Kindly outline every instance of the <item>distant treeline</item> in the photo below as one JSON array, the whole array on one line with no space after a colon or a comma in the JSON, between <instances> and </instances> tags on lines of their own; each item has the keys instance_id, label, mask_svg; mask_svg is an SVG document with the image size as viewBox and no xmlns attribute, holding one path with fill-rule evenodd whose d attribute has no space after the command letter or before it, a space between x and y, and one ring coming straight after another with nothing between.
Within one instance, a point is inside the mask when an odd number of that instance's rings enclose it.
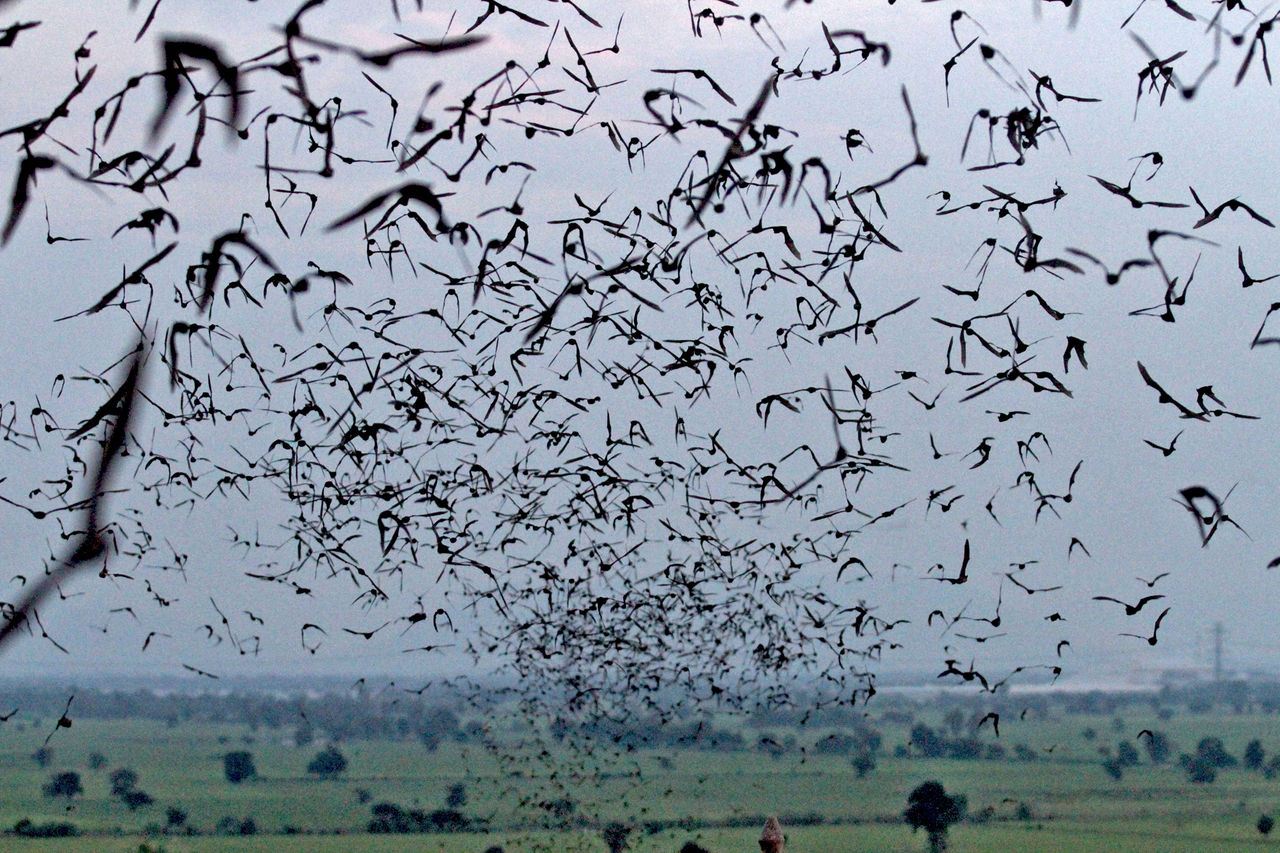
<instances>
[{"instance_id":1,"label":"distant treeline","mask_svg":"<svg viewBox=\"0 0 1280 853\"><path fill-rule=\"evenodd\" d=\"M938 711L953 713L951 737L913 737L913 745L924 754L995 758L972 735L973 716L990 713L1047 716L1053 714L1111 714L1133 707L1152 709L1164 718L1179 712L1280 713L1280 681L1234 681L1194 683L1155 691L1102 691L1024 694L950 693L921 697L884 694L869 706L797 702L793 707L760 708L733 721L703 714L674 719L657 715L622 714L592 719L553 719L548 733L557 740L595 739L609 741L628 749L668 749L788 751L796 746L835 753L880 748L870 721L911 728ZM370 692L336 691L321 695L244 690L202 693L162 692L149 689L111 690L98 687L59 687L34 685L0 687L0 705L20 712L14 722L61 715L73 696L69 714L74 719L153 719L173 726L185 723L242 724L252 729L288 730L304 744L320 734L331 740L419 740L431 750L448 740L475 742L492 735L484 724L504 702L502 695L464 697L446 689L427 695L392 687Z\"/></svg>"},{"instance_id":2,"label":"distant treeline","mask_svg":"<svg viewBox=\"0 0 1280 853\"><path fill-rule=\"evenodd\" d=\"M150 719L173 725L188 723L241 724L253 729L287 729L302 733L305 743L318 731L333 740L418 739L431 749L448 739L461 740L482 735L478 722L464 722L463 713L476 713L476 709L452 698L446 703L399 691L378 696L362 696L345 693L283 696L265 692L187 693L161 693L149 690L114 691L97 688L64 688L30 687L6 690L0 698L7 708L18 708L21 717L59 716L72 696L71 718L119 720L126 719Z\"/></svg>"}]
</instances>

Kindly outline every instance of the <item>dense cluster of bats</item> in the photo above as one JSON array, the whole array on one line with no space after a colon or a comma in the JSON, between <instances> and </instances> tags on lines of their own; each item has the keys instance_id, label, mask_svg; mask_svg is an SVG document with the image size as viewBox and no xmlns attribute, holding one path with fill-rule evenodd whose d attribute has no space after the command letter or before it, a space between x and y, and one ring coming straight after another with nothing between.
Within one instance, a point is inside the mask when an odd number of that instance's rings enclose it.
<instances>
[{"instance_id":1,"label":"dense cluster of bats","mask_svg":"<svg viewBox=\"0 0 1280 853\"><path fill-rule=\"evenodd\" d=\"M132 603L100 614L112 631L138 631L138 653L210 643L250 657L284 634L259 596L345 595L346 612L316 611L287 635L309 652L395 637L404 651L461 653L505 668L570 711L618 704L783 702L797 679L825 685L833 701L859 701L874 692L875 666L912 631L936 644L940 681L996 691L1017 673L1061 674L1069 644L1060 566L1098 556L1071 528L1101 474L1061 449L1065 420L1097 352L1080 293L1127 303L1125 322L1175 330L1212 258L1227 257L1248 289L1278 277L1246 264L1248 240L1274 224L1273 200L1180 186L1164 154L1138 151L1097 176L1067 161L1072 129L1110 101L1144 113L1191 102L1211 81L1248 87L1271 81L1266 39L1279 15L1232 1L1148 4L1119 22L1135 93L1104 90L1072 62L1022 56L977 14L941 2L877 9L874 22L899 13L942 34L930 78L894 78L901 51L853 11L703 0L660 22L603 1L460 2L445 15L419 2L361 3L383 29L354 27L336 0L306 0L288 15L234 3L247 22L199 35L158 0L110 13L139 48L107 53L104 33L83 32L67 55L46 54L40 3L1 4L0 62L37 64L64 88L6 102L0 139L12 185L1 240L51 271L96 252L93 283L47 289L67 301L60 328L114 336L92 370L71 365L33 398L0 400L0 435L9 458L27 460L0 479L4 511L45 524L52 550L44 564L9 567L0 644L11 657L27 643L69 644L46 625L67 594L126 591ZM1129 359L1124 379L1169 430L1132 437L1141 466L1159 467L1205 430L1255 417L1210 384L1188 383L1175 363ZM1122 605L1134 648L1157 644L1167 614L1155 579L1076 591ZM1229 490L1207 477L1170 494L1193 518L1199 545L1244 531L1227 513ZM198 560L201 572L225 574L220 601L186 601L193 625L163 621ZM869 556L902 530L938 545L929 569ZM1008 527L1051 532L1055 550L1007 559L987 541ZM1145 228L1082 247L1073 237L1082 210L1096 222L1143 212ZM1227 347L1243 352L1280 342L1268 302ZM190 518L225 521L223 554L179 542ZM1045 1L1038 26L1068 31L1103 10ZM886 274L896 262L935 264L972 238L947 273ZM1043 638L1014 645L1008 597ZM981 662L1003 642L1023 662L995 673ZM967 132L939 141L934 101ZM1175 31L1186 47L1156 51L1150 31ZM881 97L839 108L875 86Z\"/></svg>"}]
</instances>

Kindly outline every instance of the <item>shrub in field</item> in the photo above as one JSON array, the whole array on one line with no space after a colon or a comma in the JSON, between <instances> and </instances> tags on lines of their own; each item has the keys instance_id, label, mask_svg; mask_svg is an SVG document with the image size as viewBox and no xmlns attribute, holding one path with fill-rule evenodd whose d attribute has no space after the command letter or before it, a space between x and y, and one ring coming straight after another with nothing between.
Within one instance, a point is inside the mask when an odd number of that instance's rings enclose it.
<instances>
[{"instance_id":1,"label":"shrub in field","mask_svg":"<svg viewBox=\"0 0 1280 853\"><path fill-rule=\"evenodd\" d=\"M853 749L855 742L853 735L843 732L835 732L819 739L813 749L814 754L833 755L846 755Z\"/></svg>"},{"instance_id":2,"label":"shrub in field","mask_svg":"<svg viewBox=\"0 0 1280 853\"><path fill-rule=\"evenodd\" d=\"M45 747L41 747L32 754L32 758L37 764L41 768L47 767L51 763L53 755L52 749Z\"/></svg>"},{"instance_id":3,"label":"shrub in field","mask_svg":"<svg viewBox=\"0 0 1280 853\"><path fill-rule=\"evenodd\" d=\"M57 838L72 837L79 834L78 829L72 824L64 822L58 823L35 824L28 817L18 821L14 826L12 831L17 836L29 838Z\"/></svg>"},{"instance_id":4,"label":"shrub in field","mask_svg":"<svg viewBox=\"0 0 1280 853\"><path fill-rule=\"evenodd\" d=\"M394 803L384 802L372 806L372 818L367 827L367 831L372 834L393 834L462 832L474 828L475 822L460 812L449 809L437 810L427 813L414 809L403 809Z\"/></svg>"},{"instance_id":5,"label":"shrub in field","mask_svg":"<svg viewBox=\"0 0 1280 853\"><path fill-rule=\"evenodd\" d=\"M1123 767L1136 766L1139 762L1139 755L1135 747L1128 741L1121 741L1117 747L1116 759Z\"/></svg>"},{"instance_id":6,"label":"shrub in field","mask_svg":"<svg viewBox=\"0 0 1280 853\"><path fill-rule=\"evenodd\" d=\"M219 820L216 826L216 830L219 834L248 836L257 834L257 828L255 820L250 816L242 819L231 816L226 816Z\"/></svg>"},{"instance_id":7,"label":"shrub in field","mask_svg":"<svg viewBox=\"0 0 1280 853\"><path fill-rule=\"evenodd\" d=\"M610 853L621 853L628 848L628 839L632 831L632 827L620 822L614 821L607 824L602 828L601 835Z\"/></svg>"},{"instance_id":8,"label":"shrub in field","mask_svg":"<svg viewBox=\"0 0 1280 853\"><path fill-rule=\"evenodd\" d=\"M334 745L330 745L317 754L309 764L306 771L310 774L318 775L324 778L332 778L338 776L346 770L348 763L344 755Z\"/></svg>"},{"instance_id":9,"label":"shrub in field","mask_svg":"<svg viewBox=\"0 0 1280 853\"><path fill-rule=\"evenodd\" d=\"M43 795L50 798L59 797L65 797L69 799L84 792L79 774L72 771L65 771L52 776L42 787Z\"/></svg>"},{"instance_id":10,"label":"shrub in field","mask_svg":"<svg viewBox=\"0 0 1280 853\"><path fill-rule=\"evenodd\" d=\"M398 806L392 803L377 803L372 808L372 818L367 826L367 831L372 834L400 834L416 832L416 822Z\"/></svg>"},{"instance_id":11,"label":"shrub in field","mask_svg":"<svg viewBox=\"0 0 1280 853\"><path fill-rule=\"evenodd\" d=\"M1153 764L1162 764L1167 761L1172 751L1172 743L1166 734L1157 730L1148 732L1146 737L1141 739L1149 758Z\"/></svg>"},{"instance_id":12,"label":"shrub in field","mask_svg":"<svg viewBox=\"0 0 1280 853\"><path fill-rule=\"evenodd\" d=\"M166 823L169 828L176 828L185 824L188 819L188 815L186 811L176 806L170 806L166 808Z\"/></svg>"},{"instance_id":13,"label":"shrub in field","mask_svg":"<svg viewBox=\"0 0 1280 853\"><path fill-rule=\"evenodd\" d=\"M941 737L929 726L922 724L917 724L910 731L910 744L925 758L937 758L942 757L946 754L947 746L945 739Z\"/></svg>"},{"instance_id":14,"label":"shrub in field","mask_svg":"<svg viewBox=\"0 0 1280 853\"><path fill-rule=\"evenodd\" d=\"M100 752L95 751L89 754L88 761L89 767L94 770L101 770L107 765L107 758Z\"/></svg>"},{"instance_id":15,"label":"shrub in field","mask_svg":"<svg viewBox=\"0 0 1280 853\"><path fill-rule=\"evenodd\" d=\"M1238 763L1236 758L1227 752L1221 739L1216 737L1204 737L1197 746L1196 757L1201 759L1215 768L1222 768L1233 767Z\"/></svg>"},{"instance_id":16,"label":"shrub in field","mask_svg":"<svg viewBox=\"0 0 1280 853\"><path fill-rule=\"evenodd\" d=\"M233 784L238 784L257 775L253 760L252 754L246 751L233 751L223 755L224 774L227 780Z\"/></svg>"},{"instance_id":17,"label":"shrub in field","mask_svg":"<svg viewBox=\"0 0 1280 853\"><path fill-rule=\"evenodd\" d=\"M537 805L544 810L557 819L562 821L566 821L573 817L577 809L577 803L572 799L568 797L563 797L548 801L541 801Z\"/></svg>"},{"instance_id":18,"label":"shrub in field","mask_svg":"<svg viewBox=\"0 0 1280 853\"><path fill-rule=\"evenodd\" d=\"M126 793L135 789L138 781L138 774L133 770L126 768L118 768L110 774L111 795L115 797L121 797Z\"/></svg>"},{"instance_id":19,"label":"shrub in field","mask_svg":"<svg viewBox=\"0 0 1280 853\"><path fill-rule=\"evenodd\" d=\"M442 832L464 832L472 828L473 821L465 815L458 811L450 809L440 809L427 813L426 817L427 831Z\"/></svg>"},{"instance_id":20,"label":"shrub in field","mask_svg":"<svg viewBox=\"0 0 1280 853\"><path fill-rule=\"evenodd\" d=\"M1269 834L1274 827L1274 821L1269 815L1263 814L1259 818L1256 824L1256 827L1259 833L1265 836L1269 835Z\"/></svg>"},{"instance_id":21,"label":"shrub in field","mask_svg":"<svg viewBox=\"0 0 1280 853\"><path fill-rule=\"evenodd\" d=\"M145 792L137 789L131 789L120 795L121 801L127 806L130 811L135 811L141 808L154 804L154 798Z\"/></svg>"},{"instance_id":22,"label":"shrub in field","mask_svg":"<svg viewBox=\"0 0 1280 853\"><path fill-rule=\"evenodd\" d=\"M447 808L452 809L460 809L466 805L467 801L467 797L466 786L462 783L456 783L451 785L447 795L445 803Z\"/></svg>"},{"instance_id":23,"label":"shrub in field","mask_svg":"<svg viewBox=\"0 0 1280 853\"><path fill-rule=\"evenodd\" d=\"M1198 784L1210 784L1216 780L1216 766L1199 755L1195 756L1184 754L1179 758L1190 782Z\"/></svg>"}]
</instances>

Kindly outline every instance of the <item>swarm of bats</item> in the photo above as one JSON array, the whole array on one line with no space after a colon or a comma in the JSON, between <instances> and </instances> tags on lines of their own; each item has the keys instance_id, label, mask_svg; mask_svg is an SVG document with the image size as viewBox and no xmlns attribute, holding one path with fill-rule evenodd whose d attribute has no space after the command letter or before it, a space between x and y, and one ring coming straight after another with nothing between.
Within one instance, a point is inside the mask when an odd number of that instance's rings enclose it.
<instances>
[{"instance_id":1,"label":"swarm of bats","mask_svg":"<svg viewBox=\"0 0 1280 853\"><path fill-rule=\"evenodd\" d=\"M271 639L254 587L302 598L341 588L349 613L316 613L287 633L307 654L390 638L406 654L461 653L510 671L573 713L635 697L636 705L785 703L796 682L825 684L834 703L873 695L875 668L919 630L936 641L940 681L995 691L1021 673L1057 677L1071 634L1051 565L1099 557L1073 529L1100 477L1088 460L1053 452L1065 428L1047 409L1074 405L1100 349L1069 288L1111 291L1138 323L1175 329L1193 309L1212 257L1260 292L1258 329L1223 343L1240 354L1277 342L1267 269L1242 247L1274 225L1267 198L1180 183L1159 151L1141 152L1096 176L1069 166L1067 140L1107 100L1147 110L1198 96L1207 77L1227 74L1242 88L1271 82L1265 42L1275 19L1224 3L1141 7L1122 22L1137 95L1100 90L1069 64L1039 72L961 7L914 10L945 31L955 51L937 58L935 80L966 133L940 144L918 80L893 81L897 53L878 35L787 7L753 12L722 0L689 4L687 20L639 21L608 2L466 3L443 18L411 3L386 3L377 43L348 42L324 0L308 0L244 37L184 30L178 11L161 1L115 12L115 24L152 49L111 58L88 31L67 55L40 58L64 89L46 100L11 99L0 132L12 185L1 237L7 253L38 253L56 278L61 256L94 246L104 259L92 284L51 282L65 329L128 328L90 370L71 363L38 398L0 404L5 451L39 459L47 478L0 477L4 510L45 525L53 554L43 565L13 567L0 627L0 649L43 640L76 654L42 620L68 596L110 585L135 599L110 631L139 631L138 651L197 641L253 656ZM1146 357L1124 375L1166 431L1132 436L1141 465L1158 469L1195 437L1252 417L1219 379ZM240 575L244 602L186 602L198 616L180 641L153 619L183 597L191 547L172 544L175 517L225 517L230 558L201 568ZM923 228L969 227L988 235L944 280L881 281L877 266L917 251ZM1230 488L1208 473L1171 494L1194 545L1246 532L1226 511ZM209 162L239 164L250 206L211 226L188 188L210 186ZM907 525L951 541L928 569L866 558L868 544ZM733 40L750 60L701 67L673 56L652 63L652 39L669 31L689 40ZM0 61L26 63L47 30L36 2L2 10ZM1009 631L1005 593L1038 607L1024 662L997 672L981 664ZM1076 592L1123 605L1130 644L1153 645L1175 599L1155 617L1121 583ZM1012 523L1047 531L1056 551L1010 563L982 543ZM1147 224L1104 245L1073 246L1084 207L1105 218L1140 211ZM859 85L891 90L881 116L832 109L800 122L795 104L838 103ZM872 590L885 582L916 585L921 612L890 612ZM1173 14L1189 47L1156 52L1138 33ZM1045 2L1043 26L1069 27L1097 12Z\"/></svg>"}]
</instances>

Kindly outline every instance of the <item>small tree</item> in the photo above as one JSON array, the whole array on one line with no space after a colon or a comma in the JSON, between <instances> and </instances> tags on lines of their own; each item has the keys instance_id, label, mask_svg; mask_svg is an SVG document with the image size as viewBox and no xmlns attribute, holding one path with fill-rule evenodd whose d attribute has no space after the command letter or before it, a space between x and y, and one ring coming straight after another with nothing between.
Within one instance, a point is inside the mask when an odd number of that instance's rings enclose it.
<instances>
[{"instance_id":1,"label":"small tree","mask_svg":"<svg viewBox=\"0 0 1280 853\"><path fill-rule=\"evenodd\" d=\"M333 745L329 745L318 753L309 764L307 768L308 773L321 776L323 778L333 778L345 771L348 763L344 755Z\"/></svg>"},{"instance_id":2,"label":"small tree","mask_svg":"<svg viewBox=\"0 0 1280 853\"><path fill-rule=\"evenodd\" d=\"M53 757L53 750L47 747L41 747L34 752L31 757L36 762L39 767L44 768L48 766L51 762Z\"/></svg>"},{"instance_id":3,"label":"small tree","mask_svg":"<svg viewBox=\"0 0 1280 853\"><path fill-rule=\"evenodd\" d=\"M908 807L904 813L904 818L914 831L923 828L927 833L931 853L942 853L946 848L946 834L951 825L960 821L967 805L966 797L947 795L942 784L936 781L928 781L915 788L908 797Z\"/></svg>"},{"instance_id":4,"label":"small tree","mask_svg":"<svg viewBox=\"0 0 1280 853\"><path fill-rule=\"evenodd\" d=\"M224 774L227 780L233 784L238 784L257 775L253 760L252 754L246 751L227 752L223 757L224 769Z\"/></svg>"},{"instance_id":5,"label":"small tree","mask_svg":"<svg viewBox=\"0 0 1280 853\"><path fill-rule=\"evenodd\" d=\"M1261 743L1257 738L1249 742L1246 747L1243 754L1244 765L1251 770L1261 770L1266 756L1265 751Z\"/></svg>"},{"instance_id":6,"label":"small tree","mask_svg":"<svg viewBox=\"0 0 1280 853\"><path fill-rule=\"evenodd\" d=\"M80 775L72 771L66 771L54 775L42 788L42 793L48 798L63 797L70 799L77 795L82 794L83 790Z\"/></svg>"},{"instance_id":7,"label":"small tree","mask_svg":"<svg viewBox=\"0 0 1280 853\"><path fill-rule=\"evenodd\" d=\"M216 826L216 831L223 835L253 835L257 833L256 823L251 816L243 819L232 816L225 816L219 820Z\"/></svg>"},{"instance_id":8,"label":"small tree","mask_svg":"<svg viewBox=\"0 0 1280 853\"><path fill-rule=\"evenodd\" d=\"M154 798L145 792L137 789L131 789L124 792L120 797L121 801L127 806L130 811L135 811L140 808L154 804Z\"/></svg>"},{"instance_id":9,"label":"small tree","mask_svg":"<svg viewBox=\"0 0 1280 853\"><path fill-rule=\"evenodd\" d=\"M628 848L628 838L632 831L632 827L623 823L615 821L605 825L602 830L602 837L607 846L610 853L621 853Z\"/></svg>"},{"instance_id":10,"label":"small tree","mask_svg":"<svg viewBox=\"0 0 1280 853\"><path fill-rule=\"evenodd\" d=\"M1184 755L1182 757L1182 764L1190 782L1197 784L1210 784L1216 780L1217 766L1201 755L1193 756Z\"/></svg>"},{"instance_id":11,"label":"small tree","mask_svg":"<svg viewBox=\"0 0 1280 853\"><path fill-rule=\"evenodd\" d=\"M467 799L466 786L462 783L456 783L450 786L445 802L447 808L456 810L464 807L467 803Z\"/></svg>"},{"instance_id":12,"label":"small tree","mask_svg":"<svg viewBox=\"0 0 1280 853\"><path fill-rule=\"evenodd\" d=\"M947 744L944 738L940 737L931 727L923 724L916 724L910 731L910 743L924 758L939 758L945 755L947 748Z\"/></svg>"},{"instance_id":13,"label":"small tree","mask_svg":"<svg viewBox=\"0 0 1280 853\"><path fill-rule=\"evenodd\" d=\"M877 765L875 753L869 749L861 748L852 753L851 762L856 774L857 778L865 778Z\"/></svg>"},{"instance_id":14,"label":"small tree","mask_svg":"<svg viewBox=\"0 0 1280 853\"><path fill-rule=\"evenodd\" d=\"M1234 767L1237 763L1237 759L1227 752L1221 739L1216 737L1204 737L1197 746L1197 757L1216 768Z\"/></svg>"},{"instance_id":15,"label":"small tree","mask_svg":"<svg viewBox=\"0 0 1280 853\"><path fill-rule=\"evenodd\" d=\"M1165 763L1169 758L1172 752L1172 743L1166 734L1158 730L1148 732L1146 737L1140 739L1144 746L1152 763L1158 765Z\"/></svg>"},{"instance_id":16,"label":"small tree","mask_svg":"<svg viewBox=\"0 0 1280 853\"><path fill-rule=\"evenodd\" d=\"M111 795L115 797L120 797L129 792L135 789L138 781L138 776L136 772L127 768L119 768L110 773Z\"/></svg>"},{"instance_id":17,"label":"small tree","mask_svg":"<svg viewBox=\"0 0 1280 853\"><path fill-rule=\"evenodd\" d=\"M1263 814L1259 818L1256 824L1256 827L1260 834L1267 837L1274 827L1274 821L1269 815Z\"/></svg>"},{"instance_id":18,"label":"small tree","mask_svg":"<svg viewBox=\"0 0 1280 853\"><path fill-rule=\"evenodd\" d=\"M94 770L102 770L107 764L107 758L103 753L95 751L90 753L88 760L89 767Z\"/></svg>"}]
</instances>

